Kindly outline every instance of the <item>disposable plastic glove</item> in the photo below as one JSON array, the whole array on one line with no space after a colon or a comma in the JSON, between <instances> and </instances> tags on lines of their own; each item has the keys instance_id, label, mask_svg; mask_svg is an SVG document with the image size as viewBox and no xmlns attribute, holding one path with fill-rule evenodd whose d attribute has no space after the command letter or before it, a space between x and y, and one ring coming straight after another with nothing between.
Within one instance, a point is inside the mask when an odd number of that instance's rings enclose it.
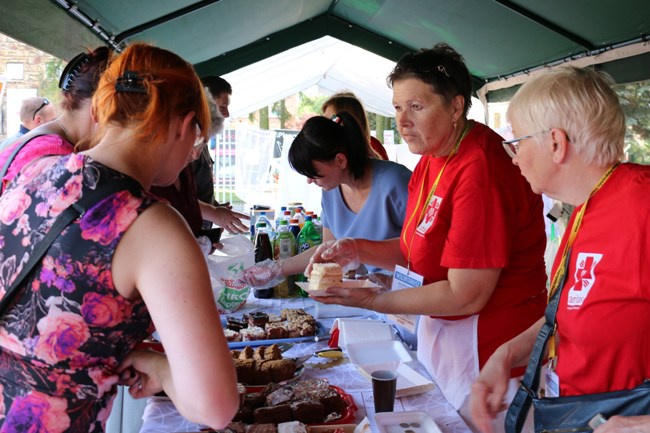
<instances>
[{"instance_id":1,"label":"disposable plastic glove","mask_svg":"<svg viewBox=\"0 0 650 433\"><path fill-rule=\"evenodd\" d=\"M272 287L277 285L285 279L285 277L282 273L282 260L276 261L269 259L264 260L264 261L257 263L253 266L246 269L240 275L239 280L251 287L255 289L263 289Z\"/></svg>"},{"instance_id":2,"label":"disposable plastic glove","mask_svg":"<svg viewBox=\"0 0 650 433\"><path fill-rule=\"evenodd\" d=\"M331 262L338 263L342 268L344 274L349 271L357 269L360 265L360 263L356 240L352 238L345 238L334 241L329 241L321 244L311 258L308 266L305 272L306 276L310 275L314 263L320 263Z\"/></svg>"}]
</instances>

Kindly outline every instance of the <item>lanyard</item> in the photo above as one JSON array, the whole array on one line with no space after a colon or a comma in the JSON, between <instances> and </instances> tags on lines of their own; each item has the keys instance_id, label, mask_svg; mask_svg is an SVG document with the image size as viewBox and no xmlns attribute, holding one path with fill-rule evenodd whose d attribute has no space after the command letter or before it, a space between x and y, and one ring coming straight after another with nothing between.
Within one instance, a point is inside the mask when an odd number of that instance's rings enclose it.
<instances>
[{"instance_id":1,"label":"lanyard","mask_svg":"<svg viewBox=\"0 0 650 433\"><path fill-rule=\"evenodd\" d=\"M618 162L609 167L594 187L578 212L574 220L569 233L569 237L564 247L560 263L553 277L549 290L548 299L560 288L562 281L566 282L565 275L568 270L567 263L569 259L569 252L576 238L584 216L589 200L605 183L610 177L619 164ZM557 323L549 342L549 357L551 369L554 369L555 363L556 351L555 347L556 345L554 336L557 325Z\"/></svg>"},{"instance_id":2,"label":"lanyard","mask_svg":"<svg viewBox=\"0 0 650 433\"><path fill-rule=\"evenodd\" d=\"M453 148L439 172L427 196L426 201L419 214L418 219L409 243L406 242L406 234L408 226L413 220L421 202L424 189L424 180L421 184L417 202L410 217L402 231L402 239L407 249L407 270L410 270L412 245L417 227L422 221L426 212L427 207L435 193L437 186L448 163L458 150L461 142L465 137L471 128L474 122L468 121ZM424 172L428 174L429 165L431 160L429 157Z\"/></svg>"}]
</instances>

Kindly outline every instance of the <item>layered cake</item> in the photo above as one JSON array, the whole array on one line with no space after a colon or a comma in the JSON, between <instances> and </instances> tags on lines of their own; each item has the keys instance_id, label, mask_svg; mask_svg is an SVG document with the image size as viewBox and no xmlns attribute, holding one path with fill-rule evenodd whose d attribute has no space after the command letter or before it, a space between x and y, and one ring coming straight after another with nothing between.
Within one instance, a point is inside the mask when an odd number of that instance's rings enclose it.
<instances>
[{"instance_id":1,"label":"layered cake","mask_svg":"<svg viewBox=\"0 0 650 433\"><path fill-rule=\"evenodd\" d=\"M308 291L316 291L325 290L326 288L338 285L342 282L342 270L341 266L335 263L317 263L313 265L311 273L309 277L309 282Z\"/></svg>"}]
</instances>

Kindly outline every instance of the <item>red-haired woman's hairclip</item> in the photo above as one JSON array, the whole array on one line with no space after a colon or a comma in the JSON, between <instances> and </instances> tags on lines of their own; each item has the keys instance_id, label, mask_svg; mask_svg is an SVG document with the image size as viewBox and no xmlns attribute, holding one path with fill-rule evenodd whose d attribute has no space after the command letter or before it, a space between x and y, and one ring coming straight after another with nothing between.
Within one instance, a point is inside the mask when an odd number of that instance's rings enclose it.
<instances>
[{"instance_id":1,"label":"red-haired woman's hairclip","mask_svg":"<svg viewBox=\"0 0 650 433\"><path fill-rule=\"evenodd\" d=\"M147 93L146 87L143 85L143 80L136 71L125 71L123 75L118 78L116 82L115 87L116 92L131 93Z\"/></svg>"}]
</instances>

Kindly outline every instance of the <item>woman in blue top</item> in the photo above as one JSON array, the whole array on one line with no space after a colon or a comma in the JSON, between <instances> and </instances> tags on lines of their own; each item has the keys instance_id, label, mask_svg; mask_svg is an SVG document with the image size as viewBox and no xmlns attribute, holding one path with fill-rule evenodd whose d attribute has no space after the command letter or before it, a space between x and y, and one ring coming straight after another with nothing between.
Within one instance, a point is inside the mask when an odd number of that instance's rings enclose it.
<instances>
[{"instance_id":1,"label":"woman in blue top","mask_svg":"<svg viewBox=\"0 0 650 433\"><path fill-rule=\"evenodd\" d=\"M345 237L351 237L378 240L390 239L400 235L405 213L411 171L402 165L394 162L372 159L369 153L367 139L355 118L344 110L330 119L320 116L310 118L294 140L289 151L289 162L293 169L307 177L307 182L315 184L323 189L321 220L323 224L323 241L334 240ZM313 248L296 256L270 264L259 264L245 271L245 281L253 287L266 287L287 276L304 272L315 249ZM380 271L380 268L370 268L371 272Z\"/></svg>"}]
</instances>

